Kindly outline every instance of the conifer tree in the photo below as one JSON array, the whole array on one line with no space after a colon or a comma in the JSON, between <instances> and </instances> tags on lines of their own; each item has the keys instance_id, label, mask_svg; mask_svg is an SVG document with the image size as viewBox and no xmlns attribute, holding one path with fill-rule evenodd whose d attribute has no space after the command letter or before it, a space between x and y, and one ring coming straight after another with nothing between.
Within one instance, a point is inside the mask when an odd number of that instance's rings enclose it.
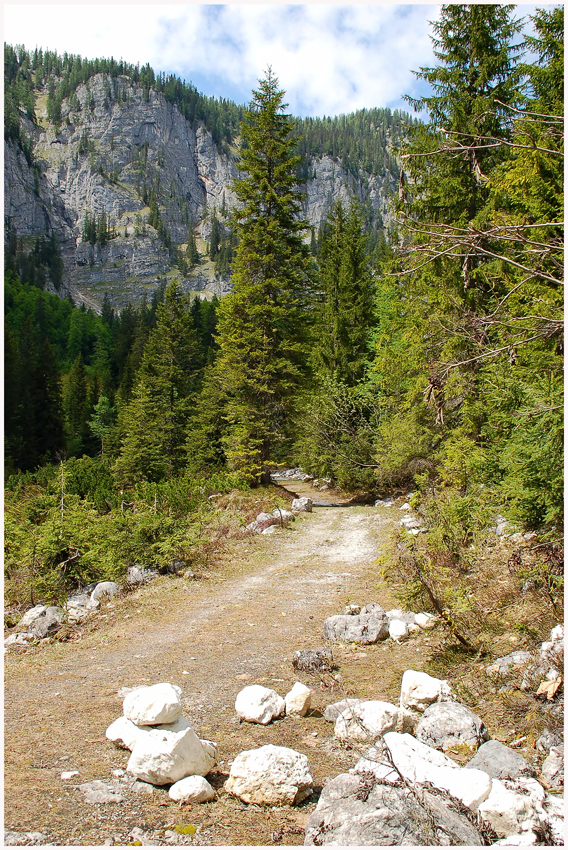
<instances>
[{"instance_id":1,"label":"conifer tree","mask_svg":"<svg viewBox=\"0 0 568 850\"><path fill-rule=\"evenodd\" d=\"M354 386L363 378L365 362L369 353L369 332L373 316L373 287L365 247L366 239L364 232L361 212L353 202L347 213L339 201L333 208L323 228L319 250L320 282L322 300L316 319L315 365L320 374L349 386Z\"/></svg>"},{"instance_id":2,"label":"conifer tree","mask_svg":"<svg viewBox=\"0 0 568 850\"><path fill-rule=\"evenodd\" d=\"M79 352L67 377L65 385L63 398L65 418L65 426L68 454L78 456L82 454L85 447L85 442L89 435L87 422L89 411L89 387L87 375L81 353Z\"/></svg>"},{"instance_id":3,"label":"conifer tree","mask_svg":"<svg viewBox=\"0 0 568 850\"><path fill-rule=\"evenodd\" d=\"M209 249L209 256L211 260L215 260L219 252L220 240L220 231L219 222L216 213L215 206L213 209Z\"/></svg>"},{"instance_id":4,"label":"conifer tree","mask_svg":"<svg viewBox=\"0 0 568 850\"><path fill-rule=\"evenodd\" d=\"M121 452L116 464L119 477L127 483L142 479L157 481L170 478L184 465L184 448L188 416L195 388L198 365L196 337L186 299L173 282L166 290L164 303L157 306L157 326L150 334L136 378L132 400L123 413L121 424L123 436Z\"/></svg>"},{"instance_id":5,"label":"conifer tree","mask_svg":"<svg viewBox=\"0 0 568 850\"><path fill-rule=\"evenodd\" d=\"M239 166L242 176L232 187L240 204L234 215L238 241L232 274L233 291L221 301L219 320L219 374L228 397L225 445L230 466L243 471L253 480L265 480L268 476L267 466L275 459L278 445L286 438L290 423L295 393L301 380L303 362L302 345L306 323L304 304L310 280L311 264L301 236L307 225L300 217L301 196L296 184L295 170L299 160L293 153L296 142L291 135L293 124L287 114L277 79L270 68L264 79L260 81L241 128L243 142Z\"/></svg>"}]
</instances>

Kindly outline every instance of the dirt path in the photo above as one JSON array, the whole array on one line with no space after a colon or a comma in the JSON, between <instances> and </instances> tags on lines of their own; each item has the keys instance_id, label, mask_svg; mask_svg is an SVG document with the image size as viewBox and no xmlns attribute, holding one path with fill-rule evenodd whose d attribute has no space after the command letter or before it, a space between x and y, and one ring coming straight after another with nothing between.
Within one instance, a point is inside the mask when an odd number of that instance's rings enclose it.
<instances>
[{"instance_id":1,"label":"dirt path","mask_svg":"<svg viewBox=\"0 0 568 850\"><path fill-rule=\"evenodd\" d=\"M295 672L290 661L295 649L324 647L322 622L330 614L341 613L346 603L378 601L388 609L397 603L378 579L376 561L399 515L396 508L332 507L301 515L290 528L236 541L211 572L198 581L165 577L101 608L94 631L87 628L79 641L45 645L5 656L5 827L19 831L41 831L53 844L131 844L130 830L137 826L164 844L163 831L184 823L198 826L192 844L303 844L303 827L325 779L353 766L358 754L333 741L333 727L321 718L324 707L347 693L365 698L396 700L404 668L420 666L429 640L425 634L399 647L387 642L369 647L332 646L342 681ZM74 785L94 779L113 780L112 769L125 768L128 754L105 740L105 728L121 714L121 688L166 681L182 686L186 714L200 736L219 742L219 766L213 782L220 791L216 803L181 808L170 800L165 789L135 788L121 782L122 804L88 805ZM242 804L222 791L232 760L239 752L268 743L290 746L308 755L317 793L298 808L270 810ZM234 699L245 684L264 684L284 695L298 678L314 690L314 711L304 719L288 717L266 727L237 722ZM63 770L79 770L79 776L65 782L60 779Z\"/></svg>"}]
</instances>

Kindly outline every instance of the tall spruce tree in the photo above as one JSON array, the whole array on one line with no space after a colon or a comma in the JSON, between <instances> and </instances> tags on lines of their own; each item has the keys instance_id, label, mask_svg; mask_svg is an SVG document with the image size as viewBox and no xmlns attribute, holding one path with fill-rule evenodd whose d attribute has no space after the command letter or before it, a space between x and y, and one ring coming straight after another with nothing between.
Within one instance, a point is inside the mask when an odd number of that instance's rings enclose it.
<instances>
[{"instance_id":1,"label":"tall spruce tree","mask_svg":"<svg viewBox=\"0 0 568 850\"><path fill-rule=\"evenodd\" d=\"M348 386L354 386L363 378L365 363L369 354L369 332L373 316L373 287L366 249L362 215L356 204L352 203L347 212L339 201L333 208L322 230L319 252L321 302L316 320L315 366L321 375Z\"/></svg>"},{"instance_id":2,"label":"tall spruce tree","mask_svg":"<svg viewBox=\"0 0 568 850\"><path fill-rule=\"evenodd\" d=\"M187 300L173 282L166 290L164 303L157 305L157 324L150 334L136 378L132 399L120 417L120 425L123 435L121 451L116 464L116 470L120 478L127 483L139 480L158 481L171 478L184 466L185 454L184 449L188 415L195 389L199 366L196 337Z\"/></svg>"},{"instance_id":3,"label":"tall spruce tree","mask_svg":"<svg viewBox=\"0 0 568 850\"><path fill-rule=\"evenodd\" d=\"M241 127L243 142L239 167L242 177L234 183L234 191L240 204L235 212L235 224L238 240L232 278L233 290L221 303L219 317L219 357L217 373L228 396L225 442L227 458L231 467L242 471L255 481L268 479L268 467L288 435L296 391L301 380L304 357L301 349L306 327L305 302L310 282L311 262L302 238L307 223L300 218L301 198L295 173L299 158L292 153L297 142L292 136L293 123L285 112L284 96L272 71L268 69L266 77L260 81Z\"/></svg>"}]
</instances>

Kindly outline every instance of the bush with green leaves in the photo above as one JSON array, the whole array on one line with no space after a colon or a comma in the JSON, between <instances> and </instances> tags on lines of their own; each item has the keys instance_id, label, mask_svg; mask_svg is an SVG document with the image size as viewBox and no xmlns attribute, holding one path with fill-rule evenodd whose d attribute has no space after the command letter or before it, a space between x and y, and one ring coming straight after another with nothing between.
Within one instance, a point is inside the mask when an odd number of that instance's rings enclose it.
<instances>
[{"instance_id":1,"label":"bush with green leaves","mask_svg":"<svg viewBox=\"0 0 568 850\"><path fill-rule=\"evenodd\" d=\"M222 471L208 479L185 476L158 484L143 482L130 491L118 491L105 460L84 457L41 470L37 475L13 476L8 483L5 498L5 594L9 604L27 601L62 602L71 591L94 581L123 580L128 567L136 563L161 569L176 558L189 562L199 556L200 547L206 542L204 527L209 507L208 496L215 492L227 493L244 484L235 476Z\"/></svg>"}]
</instances>

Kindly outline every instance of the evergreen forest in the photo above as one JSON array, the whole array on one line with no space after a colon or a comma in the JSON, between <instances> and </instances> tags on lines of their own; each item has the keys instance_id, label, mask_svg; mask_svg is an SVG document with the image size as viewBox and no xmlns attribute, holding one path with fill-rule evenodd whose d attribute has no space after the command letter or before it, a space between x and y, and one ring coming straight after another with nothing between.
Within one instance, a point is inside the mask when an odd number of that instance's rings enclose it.
<instances>
[{"instance_id":1,"label":"evergreen forest","mask_svg":"<svg viewBox=\"0 0 568 850\"><path fill-rule=\"evenodd\" d=\"M536 534L531 576L560 605L563 582L556 565L563 545L563 10L553 7L533 13L534 36L526 37L512 5L444 5L432 33L437 63L416 73L432 87L429 96L408 103L426 122L378 108L329 119L295 119L285 111L285 94L271 68L265 71L246 108L200 96L193 87L147 68L48 52L6 53L5 135L32 155L18 114L34 112L34 92L56 72L60 83L51 87L49 108L56 120L60 100L95 73L127 74L162 92L193 121L203 121L221 144L241 139L230 254L222 254L231 274L232 291L218 302L189 298L174 284L164 284L150 302L116 311L106 300L99 315L45 290L45 279L57 280L62 261L57 243L40 237L26 257L8 244L5 251L5 581L8 601L58 600L80 584L121 577L135 563L161 568L174 558L190 563L207 538L207 504L210 495L264 487L277 467L299 466L349 492L377 498L408 489L429 533L409 538L391 573L408 591L441 605L449 628L464 637L463 619L472 603L465 577L479 555L484 535L500 514L522 531ZM397 224L378 242L368 234L365 209L337 203L315 240L300 212L306 157L326 153L340 159L349 170L379 174L385 134L396 137L399 153L386 167L399 175L399 192L392 205Z\"/></svg>"}]
</instances>

